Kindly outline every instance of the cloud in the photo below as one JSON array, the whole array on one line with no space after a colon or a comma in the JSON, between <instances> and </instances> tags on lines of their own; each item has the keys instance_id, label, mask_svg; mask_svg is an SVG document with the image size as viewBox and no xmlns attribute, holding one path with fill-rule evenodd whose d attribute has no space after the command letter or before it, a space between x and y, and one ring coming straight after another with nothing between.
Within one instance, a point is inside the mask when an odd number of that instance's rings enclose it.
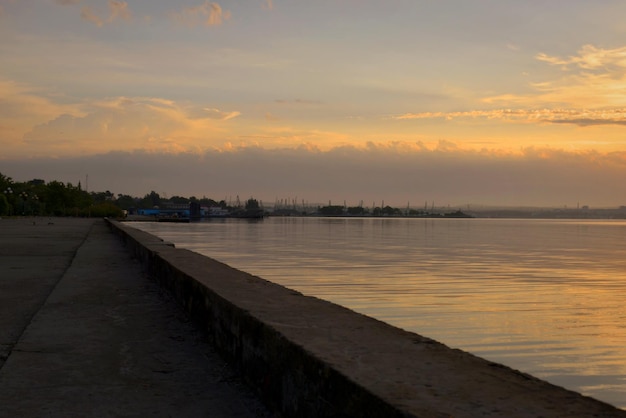
<instances>
[{"instance_id":1,"label":"cloud","mask_svg":"<svg viewBox=\"0 0 626 418\"><path fill-rule=\"evenodd\" d=\"M519 45L511 43L507 43L506 46L506 48L512 51L519 51L520 49Z\"/></svg>"},{"instance_id":2,"label":"cloud","mask_svg":"<svg viewBox=\"0 0 626 418\"><path fill-rule=\"evenodd\" d=\"M297 99L290 100L282 99L277 99L276 98L275 103L282 104L294 104L303 105L322 104L320 103L322 102L313 100Z\"/></svg>"},{"instance_id":3,"label":"cloud","mask_svg":"<svg viewBox=\"0 0 626 418\"><path fill-rule=\"evenodd\" d=\"M560 66L563 71L561 77L532 83L530 87L534 89L535 93L527 95L504 95L485 98L486 103L508 102L523 106L534 106L538 104L548 107L555 106L577 108L589 108L626 106L626 96L623 92L626 88L626 47L611 49L598 48L592 45L585 45L579 50L578 55L565 58L552 56L542 53L537 55L536 59L554 66Z\"/></svg>"},{"instance_id":4,"label":"cloud","mask_svg":"<svg viewBox=\"0 0 626 418\"><path fill-rule=\"evenodd\" d=\"M55 0L56 3L60 5L74 5L80 3L81 0Z\"/></svg>"},{"instance_id":5,"label":"cloud","mask_svg":"<svg viewBox=\"0 0 626 418\"><path fill-rule=\"evenodd\" d=\"M571 66L587 70L602 70L606 72L618 72L622 73L626 68L626 47L607 49L599 48L592 45L585 45L578 51L578 55L572 56L566 58L551 56L544 53L539 53L536 57L539 61L543 61L553 65L561 66L563 70L569 70Z\"/></svg>"},{"instance_id":6,"label":"cloud","mask_svg":"<svg viewBox=\"0 0 626 418\"><path fill-rule=\"evenodd\" d=\"M57 105L45 97L45 92L27 84L0 78L0 107L2 111L0 115L11 118L28 113L46 117L57 115L62 106Z\"/></svg>"},{"instance_id":7,"label":"cloud","mask_svg":"<svg viewBox=\"0 0 626 418\"><path fill-rule=\"evenodd\" d=\"M190 151L200 152L208 148L224 147L228 144L260 144L271 147L281 147L296 144L314 144L327 148L335 144L350 142L350 136L330 130L273 123L268 124L264 114L252 109L244 120L240 110L207 103L194 104L155 97L117 97L76 101L62 95L56 91L0 79L0 156L72 155L96 153L112 150L148 149L153 151L174 152ZM271 115L269 119L277 120Z\"/></svg>"},{"instance_id":8,"label":"cloud","mask_svg":"<svg viewBox=\"0 0 626 418\"><path fill-rule=\"evenodd\" d=\"M465 151L448 143L426 146L422 144L398 142L371 144L367 147L338 147L325 151L312 147L273 149L239 146L196 153L186 152L173 154L151 151L121 151L88 156L3 161L2 172L20 182L36 178L76 182L88 172L91 188L141 196L154 190L160 193L211 197L218 200L230 196L255 196L270 205L277 198L296 198L325 205L329 200L355 205L362 200L369 206L373 202L405 207L408 201L415 208L434 201L437 206L463 207L467 204L534 205L557 206L583 204L614 207L625 204L622 185L626 182L626 153L570 152L553 148L527 148L516 153L494 154L488 151ZM206 179L220 179L210 183Z\"/></svg>"},{"instance_id":9,"label":"cloud","mask_svg":"<svg viewBox=\"0 0 626 418\"><path fill-rule=\"evenodd\" d=\"M127 2L123 1L115 0L109 0L108 4L110 11L110 16L108 20L110 23L117 19L130 20L132 15Z\"/></svg>"},{"instance_id":10,"label":"cloud","mask_svg":"<svg viewBox=\"0 0 626 418\"><path fill-rule=\"evenodd\" d=\"M225 20L229 20L231 16L230 12L222 9L222 7L217 3L211 2L207 0L203 4L193 7L186 8L179 12L171 14L172 19L176 22L184 26L193 27L201 25L208 26L212 26L221 25Z\"/></svg>"},{"instance_id":11,"label":"cloud","mask_svg":"<svg viewBox=\"0 0 626 418\"><path fill-rule=\"evenodd\" d=\"M559 124L574 124L583 127L588 126L611 125L617 125L626 126L626 120L608 120L588 119L580 118L582 119L560 120L553 120L549 122Z\"/></svg>"},{"instance_id":12,"label":"cloud","mask_svg":"<svg viewBox=\"0 0 626 418\"><path fill-rule=\"evenodd\" d=\"M130 21L132 18L132 13L127 2L116 0L108 0L109 16L106 20L106 23L111 23L119 19ZM84 6L81 11L81 18L94 24L99 27L104 27L105 21L96 14L90 6ZM71 0L59 0L62 1L73 1Z\"/></svg>"},{"instance_id":13,"label":"cloud","mask_svg":"<svg viewBox=\"0 0 626 418\"><path fill-rule=\"evenodd\" d=\"M29 85L8 80L0 79L0 148L4 157L20 153L24 154L31 150L23 150L22 138L24 134L32 129L33 124L56 118L63 114L81 115L80 107L73 104L60 104L51 99L49 92Z\"/></svg>"},{"instance_id":14,"label":"cloud","mask_svg":"<svg viewBox=\"0 0 626 418\"><path fill-rule=\"evenodd\" d=\"M271 0L266 0L264 4L263 3L263 8L268 10L272 10L273 8L273 1Z\"/></svg>"},{"instance_id":15,"label":"cloud","mask_svg":"<svg viewBox=\"0 0 626 418\"><path fill-rule=\"evenodd\" d=\"M587 110L573 109L504 109L482 110L459 112L434 112L408 113L400 115L392 116L392 119L399 120L424 119L444 119L448 120L459 119L472 119L479 118L500 120L510 122L575 124L580 126L603 125L626 125L626 108L618 108L614 109L591 109Z\"/></svg>"},{"instance_id":16,"label":"cloud","mask_svg":"<svg viewBox=\"0 0 626 418\"><path fill-rule=\"evenodd\" d=\"M102 27L104 23L93 11L90 6L84 6L81 11L81 15L80 13L81 18L85 20L94 24L99 27Z\"/></svg>"},{"instance_id":17,"label":"cloud","mask_svg":"<svg viewBox=\"0 0 626 418\"><path fill-rule=\"evenodd\" d=\"M207 117L208 117L220 120L227 120L235 118L241 115L242 114L238 111L225 112L218 109L212 108L204 108L206 109L202 109L206 112Z\"/></svg>"},{"instance_id":18,"label":"cloud","mask_svg":"<svg viewBox=\"0 0 626 418\"><path fill-rule=\"evenodd\" d=\"M169 100L157 98L136 98L119 97L82 105L83 115L64 113L37 125L24 134L22 143L36 153L55 155L71 155L97 153L113 149L118 150L146 149L151 151L174 152L193 151L198 152L207 147L208 142L226 133L222 124L240 115L239 111L223 111L213 108L199 108L191 107Z\"/></svg>"},{"instance_id":19,"label":"cloud","mask_svg":"<svg viewBox=\"0 0 626 418\"><path fill-rule=\"evenodd\" d=\"M486 109L451 112L430 112L408 113L392 116L395 120L422 119L444 119L448 120L478 118L524 123L541 123L572 124L580 126L607 125L626 126L626 51L626 47L611 49L604 49L589 45L585 45L579 50L577 55L564 58L552 56L542 53L536 56L537 60L556 66L560 66L563 71L559 77L531 83L532 93L523 95L517 94L502 94L483 98L482 102L490 107L503 105L507 108Z\"/></svg>"}]
</instances>

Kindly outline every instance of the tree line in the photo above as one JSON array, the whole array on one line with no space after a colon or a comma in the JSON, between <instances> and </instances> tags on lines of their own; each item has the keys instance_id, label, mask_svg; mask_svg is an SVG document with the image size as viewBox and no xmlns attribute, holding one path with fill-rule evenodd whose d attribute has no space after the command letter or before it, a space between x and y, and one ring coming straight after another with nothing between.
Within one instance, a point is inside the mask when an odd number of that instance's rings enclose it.
<instances>
[{"instance_id":1,"label":"tree line","mask_svg":"<svg viewBox=\"0 0 626 418\"><path fill-rule=\"evenodd\" d=\"M0 216L67 216L90 217L121 217L138 209L188 207L192 202L204 207L218 207L232 214L265 212L261 204L254 198L241 203L238 196L233 206L224 200L218 201L208 198L173 196L169 198L160 195L153 190L142 197L135 197L124 194L115 194L110 191L98 192L84 190L80 182L76 185L55 181L46 182L41 179L35 179L25 182L16 182L0 172ZM438 213L430 211L406 208L405 210L389 206L365 208L361 205L352 207L344 205L332 205L329 201L329 206L318 206L313 211L299 210L287 208L274 208L274 215L363 216L459 217L469 217L460 211L448 213Z\"/></svg>"},{"instance_id":2,"label":"tree line","mask_svg":"<svg viewBox=\"0 0 626 418\"><path fill-rule=\"evenodd\" d=\"M108 190L101 192L83 190L80 180L76 185L59 181L53 181L47 182L41 179L35 179L24 182L16 182L10 177L0 173L0 216L67 216L90 217L122 217L125 212L135 209L147 209L172 205L187 205L192 202L197 202L203 206L218 206L228 209L225 201L217 202L212 199L204 198L174 196L168 199L153 191L147 194L143 198L122 194L115 194Z\"/></svg>"}]
</instances>

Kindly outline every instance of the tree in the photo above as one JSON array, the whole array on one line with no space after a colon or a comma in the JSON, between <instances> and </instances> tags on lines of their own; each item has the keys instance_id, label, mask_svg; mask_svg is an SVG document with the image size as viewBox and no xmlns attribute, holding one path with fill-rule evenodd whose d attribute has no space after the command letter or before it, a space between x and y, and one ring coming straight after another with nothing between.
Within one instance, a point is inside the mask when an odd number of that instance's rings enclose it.
<instances>
[{"instance_id":1,"label":"tree","mask_svg":"<svg viewBox=\"0 0 626 418\"><path fill-rule=\"evenodd\" d=\"M344 215L344 206L338 205L327 205L329 206L320 207L318 210L319 214L325 216L340 216Z\"/></svg>"},{"instance_id":2,"label":"tree","mask_svg":"<svg viewBox=\"0 0 626 418\"><path fill-rule=\"evenodd\" d=\"M90 195L94 203L102 203L114 200L115 196L113 196L115 195L108 190L104 192L91 192Z\"/></svg>"},{"instance_id":3,"label":"tree","mask_svg":"<svg viewBox=\"0 0 626 418\"><path fill-rule=\"evenodd\" d=\"M137 205L137 199L129 195L126 195L118 194L117 198L115 202L116 206L123 210L129 210L136 207Z\"/></svg>"},{"instance_id":4,"label":"tree","mask_svg":"<svg viewBox=\"0 0 626 418\"><path fill-rule=\"evenodd\" d=\"M90 207L93 203L92 197L86 192L74 186L70 183L65 184L58 181L51 181L41 190L39 199L45 206L45 212L60 216L88 216Z\"/></svg>"},{"instance_id":5,"label":"tree","mask_svg":"<svg viewBox=\"0 0 626 418\"><path fill-rule=\"evenodd\" d=\"M56 181L52 181L47 184L45 193L43 199L46 205L46 210L50 213L56 215L64 215L66 211L68 199L67 192L65 186L62 182Z\"/></svg>"},{"instance_id":6,"label":"tree","mask_svg":"<svg viewBox=\"0 0 626 418\"><path fill-rule=\"evenodd\" d=\"M89 216L89 209L93 202L92 196L87 192L82 190L80 186L74 186L70 183L67 183L66 188L66 208L70 210L70 213L65 213L66 215L85 216Z\"/></svg>"},{"instance_id":7,"label":"tree","mask_svg":"<svg viewBox=\"0 0 626 418\"><path fill-rule=\"evenodd\" d=\"M171 203L179 205L186 204L190 203L190 199L184 197L178 196L173 196L169 199Z\"/></svg>"},{"instance_id":8,"label":"tree","mask_svg":"<svg viewBox=\"0 0 626 418\"><path fill-rule=\"evenodd\" d=\"M95 205L90 208L90 216L98 217L102 217L119 218L123 216L123 212L120 208L109 201L99 203Z\"/></svg>"},{"instance_id":9,"label":"tree","mask_svg":"<svg viewBox=\"0 0 626 418\"><path fill-rule=\"evenodd\" d=\"M4 193L0 193L0 216L9 215L10 213L10 206L8 201Z\"/></svg>"},{"instance_id":10,"label":"tree","mask_svg":"<svg viewBox=\"0 0 626 418\"><path fill-rule=\"evenodd\" d=\"M151 209L155 207L157 207L161 205L161 198L157 192L151 191L150 193L145 195L143 199L139 202L139 207L145 209Z\"/></svg>"},{"instance_id":11,"label":"tree","mask_svg":"<svg viewBox=\"0 0 626 418\"><path fill-rule=\"evenodd\" d=\"M11 177L6 176L1 173L0 174L0 192L3 192L9 187L13 184Z\"/></svg>"},{"instance_id":12,"label":"tree","mask_svg":"<svg viewBox=\"0 0 626 418\"><path fill-rule=\"evenodd\" d=\"M7 215L11 214L12 210L11 200L14 198L14 192L12 186L13 186L13 182L11 178L0 173L0 194L2 197L4 203L0 203L0 205L4 205L0 209L0 215Z\"/></svg>"},{"instance_id":13,"label":"tree","mask_svg":"<svg viewBox=\"0 0 626 418\"><path fill-rule=\"evenodd\" d=\"M382 214L385 216L398 216L402 214L401 210L397 208L394 208L388 205L383 208L382 209Z\"/></svg>"},{"instance_id":14,"label":"tree","mask_svg":"<svg viewBox=\"0 0 626 418\"><path fill-rule=\"evenodd\" d=\"M361 206L356 206L358 207L348 207L347 210L346 209L348 215L357 216L361 216L366 214L366 210Z\"/></svg>"}]
</instances>

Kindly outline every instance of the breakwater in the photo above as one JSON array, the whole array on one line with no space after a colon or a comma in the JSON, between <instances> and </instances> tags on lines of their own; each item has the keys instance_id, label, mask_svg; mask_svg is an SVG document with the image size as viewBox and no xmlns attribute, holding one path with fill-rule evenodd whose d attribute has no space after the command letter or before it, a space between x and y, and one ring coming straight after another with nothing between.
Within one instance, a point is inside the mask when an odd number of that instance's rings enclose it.
<instances>
[{"instance_id":1,"label":"breakwater","mask_svg":"<svg viewBox=\"0 0 626 418\"><path fill-rule=\"evenodd\" d=\"M180 250L152 235L113 221L108 222L128 248L143 264L151 277L170 290L187 311L210 335L216 347L256 389L270 406L285 416L315 417L320 416L554 416L626 416L626 412L511 369L447 347L435 341L397 328L325 301L310 297L231 268L217 261L186 250Z\"/></svg>"}]
</instances>

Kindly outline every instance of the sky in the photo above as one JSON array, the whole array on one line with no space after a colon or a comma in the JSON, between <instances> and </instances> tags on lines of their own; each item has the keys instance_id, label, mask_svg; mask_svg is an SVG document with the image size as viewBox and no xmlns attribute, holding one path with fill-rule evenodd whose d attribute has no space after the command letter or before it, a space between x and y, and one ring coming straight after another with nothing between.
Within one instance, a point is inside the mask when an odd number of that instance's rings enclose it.
<instances>
[{"instance_id":1,"label":"sky","mask_svg":"<svg viewBox=\"0 0 626 418\"><path fill-rule=\"evenodd\" d=\"M270 205L279 199L340 204L442 205L563 206L615 207L626 204L626 2L619 0L472 0L319 0L314 2L299 0L0 0L0 172L20 182L35 178L85 184L91 190L143 196L153 190L164 196L206 196L217 200L254 197Z\"/></svg>"}]
</instances>

